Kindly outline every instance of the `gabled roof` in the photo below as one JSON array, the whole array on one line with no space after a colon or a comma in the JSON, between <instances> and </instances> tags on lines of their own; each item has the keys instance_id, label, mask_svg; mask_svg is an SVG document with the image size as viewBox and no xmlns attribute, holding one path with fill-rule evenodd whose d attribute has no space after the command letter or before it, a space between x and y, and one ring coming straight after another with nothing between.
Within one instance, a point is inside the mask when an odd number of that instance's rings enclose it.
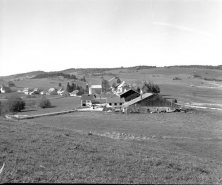
<instances>
[{"instance_id":1,"label":"gabled roof","mask_svg":"<svg viewBox=\"0 0 222 185\"><path fill-rule=\"evenodd\" d=\"M143 94L140 96L130 101L123 104L122 107L127 107L140 101L144 99L153 95L153 93L146 93L144 94Z\"/></svg>"},{"instance_id":2,"label":"gabled roof","mask_svg":"<svg viewBox=\"0 0 222 185\"><path fill-rule=\"evenodd\" d=\"M84 94L81 96L81 100L92 100L96 98L96 96L92 94Z\"/></svg>"},{"instance_id":3,"label":"gabled roof","mask_svg":"<svg viewBox=\"0 0 222 185\"><path fill-rule=\"evenodd\" d=\"M91 85L90 88L102 88L102 86L100 85Z\"/></svg>"},{"instance_id":4,"label":"gabled roof","mask_svg":"<svg viewBox=\"0 0 222 185\"><path fill-rule=\"evenodd\" d=\"M110 97L108 98L107 99L107 103L124 103L124 99L123 98L115 97Z\"/></svg>"},{"instance_id":5,"label":"gabled roof","mask_svg":"<svg viewBox=\"0 0 222 185\"><path fill-rule=\"evenodd\" d=\"M141 94L136 91L132 89L130 89L124 92L119 95L121 97L130 92L131 91L134 93Z\"/></svg>"}]
</instances>

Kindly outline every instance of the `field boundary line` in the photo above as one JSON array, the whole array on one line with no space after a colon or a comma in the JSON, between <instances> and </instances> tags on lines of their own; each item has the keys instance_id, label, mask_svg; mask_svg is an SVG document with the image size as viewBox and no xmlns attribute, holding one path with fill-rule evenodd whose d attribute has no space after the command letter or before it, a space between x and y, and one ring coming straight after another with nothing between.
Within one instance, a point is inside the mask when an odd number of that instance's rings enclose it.
<instances>
[{"instance_id":1,"label":"field boundary line","mask_svg":"<svg viewBox=\"0 0 222 185\"><path fill-rule=\"evenodd\" d=\"M27 119L31 119L41 117L48 116L52 116L64 114L75 112L77 112L77 110L75 109L71 110L69 110L57 112L47 113L43 114L31 115L6 115L4 116L8 119L16 119L20 120Z\"/></svg>"}]
</instances>

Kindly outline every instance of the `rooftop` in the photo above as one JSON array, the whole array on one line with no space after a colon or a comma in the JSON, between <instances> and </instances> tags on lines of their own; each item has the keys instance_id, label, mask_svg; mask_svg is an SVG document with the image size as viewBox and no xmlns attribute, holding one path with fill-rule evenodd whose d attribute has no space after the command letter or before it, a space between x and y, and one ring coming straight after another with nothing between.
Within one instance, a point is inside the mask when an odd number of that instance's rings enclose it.
<instances>
[{"instance_id":1,"label":"rooftop","mask_svg":"<svg viewBox=\"0 0 222 185\"><path fill-rule=\"evenodd\" d=\"M127 107L140 101L148 97L153 95L153 93L146 93L144 94L143 94L140 96L130 101L123 104L122 107Z\"/></svg>"}]
</instances>

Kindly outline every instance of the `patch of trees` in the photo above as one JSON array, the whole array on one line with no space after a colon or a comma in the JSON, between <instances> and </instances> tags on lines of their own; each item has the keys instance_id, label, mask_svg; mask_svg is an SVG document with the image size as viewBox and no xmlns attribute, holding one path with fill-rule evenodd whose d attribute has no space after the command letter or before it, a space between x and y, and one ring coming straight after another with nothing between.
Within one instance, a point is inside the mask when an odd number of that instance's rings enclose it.
<instances>
[{"instance_id":1,"label":"patch of trees","mask_svg":"<svg viewBox=\"0 0 222 185\"><path fill-rule=\"evenodd\" d=\"M11 95L13 96L10 96L6 99L8 100L3 103L0 103L0 114L2 115L7 113L11 113L20 112L24 109L25 109L25 103L22 99L22 98L15 95Z\"/></svg>"},{"instance_id":2,"label":"patch of trees","mask_svg":"<svg viewBox=\"0 0 222 185\"><path fill-rule=\"evenodd\" d=\"M144 94L145 93L160 93L160 89L158 85L151 82L146 83L148 82L144 82L142 89L142 93Z\"/></svg>"},{"instance_id":3,"label":"patch of trees","mask_svg":"<svg viewBox=\"0 0 222 185\"><path fill-rule=\"evenodd\" d=\"M222 79L209 78L204 78L204 80L209 81L219 81L217 82L222 81Z\"/></svg>"},{"instance_id":4,"label":"patch of trees","mask_svg":"<svg viewBox=\"0 0 222 185\"><path fill-rule=\"evenodd\" d=\"M126 69L133 69L137 70L146 69L156 68L156 66L149 66L141 65L139 66L129 67Z\"/></svg>"},{"instance_id":5,"label":"patch of trees","mask_svg":"<svg viewBox=\"0 0 222 185\"><path fill-rule=\"evenodd\" d=\"M89 87L87 86L85 90L82 86L78 86L77 84L73 83L70 85L68 81L66 88L66 91L70 93L76 90L80 91L76 94L78 95L81 95L85 93L89 93L88 92L86 89Z\"/></svg>"},{"instance_id":6,"label":"patch of trees","mask_svg":"<svg viewBox=\"0 0 222 185\"><path fill-rule=\"evenodd\" d=\"M215 66L209 65L177 65L173 66L166 66L166 68L174 67L185 68L194 68L209 69L215 69L222 70L222 65Z\"/></svg>"},{"instance_id":7,"label":"patch of trees","mask_svg":"<svg viewBox=\"0 0 222 185\"><path fill-rule=\"evenodd\" d=\"M32 79L47 78L53 77L62 76L65 78L70 79L79 79L74 75L66 74L59 72L45 72L40 74L39 74L32 78Z\"/></svg>"}]
</instances>

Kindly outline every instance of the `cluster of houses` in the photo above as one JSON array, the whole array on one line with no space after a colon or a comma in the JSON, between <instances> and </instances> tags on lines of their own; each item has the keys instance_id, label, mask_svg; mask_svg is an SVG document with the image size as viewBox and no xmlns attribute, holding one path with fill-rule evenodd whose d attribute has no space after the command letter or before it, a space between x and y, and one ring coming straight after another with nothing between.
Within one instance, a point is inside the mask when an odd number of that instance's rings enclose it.
<instances>
[{"instance_id":1,"label":"cluster of houses","mask_svg":"<svg viewBox=\"0 0 222 185\"><path fill-rule=\"evenodd\" d=\"M58 90L55 88L51 88L47 91L42 91L41 89L37 88L25 88L22 90L18 90L18 92L21 92L27 95L34 95L38 94L43 95L59 95L63 96L64 95L73 96L77 96L78 90L74 90L73 92L69 93L62 88L58 89Z\"/></svg>"},{"instance_id":2,"label":"cluster of houses","mask_svg":"<svg viewBox=\"0 0 222 185\"><path fill-rule=\"evenodd\" d=\"M134 90L124 81L123 81L115 87L112 87L112 92L110 93L103 94L102 91L102 87L99 85L91 85L89 88L89 94L85 94L81 96L81 107L90 107L94 109L96 107L101 107L110 108L114 111L121 111L125 113L132 113L165 112L172 112L179 109L179 106L174 102L166 99L161 96L161 95L153 93L145 93L143 94Z\"/></svg>"}]
</instances>

